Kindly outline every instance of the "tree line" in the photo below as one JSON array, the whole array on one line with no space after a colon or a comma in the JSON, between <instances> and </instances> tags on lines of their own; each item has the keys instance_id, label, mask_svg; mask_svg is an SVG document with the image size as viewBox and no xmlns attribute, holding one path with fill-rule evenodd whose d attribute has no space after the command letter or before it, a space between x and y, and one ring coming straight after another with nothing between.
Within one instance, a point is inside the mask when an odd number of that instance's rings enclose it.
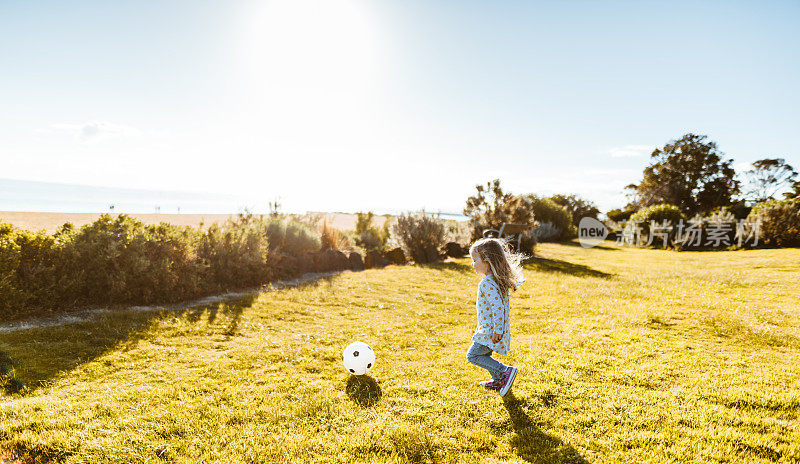
<instances>
[{"instance_id":1,"label":"tree line","mask_svg":"<svg viewBox=\"0 0 800 464\"><path fill-rule=\"evenodd\" d=\"M751 168L740 176L733 167L733 160L725 156L707 136L689 133L654 150L650 155L651 163L644 168L642 180L625 187L629 200L626 207L609 211L606 216L615 221L627 220L634 212L646 207L661 204L676 205L686 216L706 215L722 208L727 208L738 217L746 217L753 205L777 199L780 191L785 200L800 198L800 183L797 171L782 158L763 158L752 163Z\"/></svg>"}]
</instances>

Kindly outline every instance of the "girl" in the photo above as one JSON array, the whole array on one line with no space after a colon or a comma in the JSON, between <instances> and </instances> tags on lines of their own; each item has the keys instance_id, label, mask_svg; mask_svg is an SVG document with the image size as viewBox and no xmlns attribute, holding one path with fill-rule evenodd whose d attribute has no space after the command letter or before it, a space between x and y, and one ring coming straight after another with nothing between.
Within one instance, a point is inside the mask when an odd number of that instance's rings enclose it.
<instances>
[{"instance_id":1,"label":"girl","mask_svg":"<svg viewBox=\"0 0 800 464\"><path fill-rule=\"evenodd\" d=\"M524 282L520 262L525 256L511 251L506 241L493 238L484 238L475 242L470 249L474 272L485 275L480 282L477 294L477 328L472 339L472 344L467 353L467 361L487 370L492 377L491 381L480 382L480 385L489 390L497 390L502 397L508 392L516 376L517 368L506 366L491 357L493 351L507 356L510 348L510 315L509 290L515 289Z\"/></svg>"}]
</instances>

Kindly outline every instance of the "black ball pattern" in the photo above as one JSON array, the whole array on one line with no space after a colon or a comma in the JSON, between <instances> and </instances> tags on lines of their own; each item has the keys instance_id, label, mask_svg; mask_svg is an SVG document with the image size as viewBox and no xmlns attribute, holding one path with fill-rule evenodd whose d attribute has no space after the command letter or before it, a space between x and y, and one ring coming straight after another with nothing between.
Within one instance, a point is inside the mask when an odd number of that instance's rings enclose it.
<instances>
[{"instance_id":1,"label":"black ball pattern","mask_svg":"<svg viewBox=\"0 0 800 464\"><path fill-rule=\"evenodd\" d=\"M359 350L358 352L357 350L353 352L353 356L356 357L360 356L359 355Z\"/></svg>"}]
</instances>

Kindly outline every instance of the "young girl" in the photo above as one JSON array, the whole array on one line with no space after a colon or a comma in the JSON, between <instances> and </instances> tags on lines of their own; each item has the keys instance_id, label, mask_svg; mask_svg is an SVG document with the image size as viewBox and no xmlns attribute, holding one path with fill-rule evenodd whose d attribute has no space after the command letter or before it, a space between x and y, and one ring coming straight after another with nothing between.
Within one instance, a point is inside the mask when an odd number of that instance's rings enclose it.
<instances>
[{"instance_id":1,"label":"young girl","mask_svg":"<svg viewBox=\"0 0 800 464\"><path fill-rule=\"evenodd\" d=\"M472 339L472 344L467 353L467 361L487 370L492 377L491 381L480 382L480 385L489 390L497 390L502 397L508 392L516 376L517 368L506 366L491 357L493 351L507 356L510 348L510 314L509 289L515 289L524 281L520 264L524 256L510 250L506 241L493 238L484 238L475 242L469 250L473 261L472 266L477 273L486 275L481 279L477 293L477 328Z\"/></svg>"}]
</instances>

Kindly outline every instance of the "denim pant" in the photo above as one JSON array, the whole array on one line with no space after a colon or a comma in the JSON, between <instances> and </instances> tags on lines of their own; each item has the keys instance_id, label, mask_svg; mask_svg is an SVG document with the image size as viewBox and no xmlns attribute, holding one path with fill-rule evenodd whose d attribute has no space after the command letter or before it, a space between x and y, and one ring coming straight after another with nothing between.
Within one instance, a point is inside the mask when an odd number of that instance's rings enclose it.
<instances>
[{"instance_id":1,"label":"denim pant","mask_svg":"<svg viewBox=\"0 0 800 464\"><path fill-rule=\"evenodd\" d=\"M485 369L489 372L493 380L500 380L508 367L491 357L492 349L482 344L475 342L473 342L467 353L467 361Z\"/></svg>"}]
</instances>

